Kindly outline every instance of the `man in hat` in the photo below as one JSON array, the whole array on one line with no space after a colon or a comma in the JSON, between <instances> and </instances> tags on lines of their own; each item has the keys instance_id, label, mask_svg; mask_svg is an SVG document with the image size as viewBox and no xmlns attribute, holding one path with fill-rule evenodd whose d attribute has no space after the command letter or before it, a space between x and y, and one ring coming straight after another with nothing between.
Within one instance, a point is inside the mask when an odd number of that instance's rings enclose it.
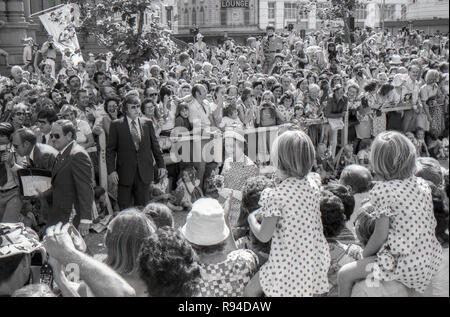
<instances>
[{"instance_id":1,"label":"man in hat","mask_svg":"<svg viewBox=\"0 0 450 317\"><path fill-rule=\"evenodd\" d=\"M267 74L271 70L273 66L275 61L275 57L276 53L280 53L282 49L282 39L275 34L275 26L269 25L266 29L267 32L261 43L260 48L260 52L261 50L260 56L262 56L263 64L263 72Z\"/></svg>"}]
</instances>

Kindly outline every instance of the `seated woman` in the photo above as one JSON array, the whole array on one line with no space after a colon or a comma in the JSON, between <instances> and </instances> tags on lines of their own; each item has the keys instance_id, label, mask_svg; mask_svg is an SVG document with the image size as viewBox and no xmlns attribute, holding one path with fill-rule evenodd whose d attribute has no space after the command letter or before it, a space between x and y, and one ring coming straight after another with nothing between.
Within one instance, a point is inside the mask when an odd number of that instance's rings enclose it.
<instances>
[{"instance_id":1,"label":"seated woman","mask_svg":"<svg viewBox=\"0 0 450 317\"><path fill-rule=\"evenodd\" d=\"M198 286L198 295L204 297L239 297L243 296L245 286L257 271L258 258L254 252L250 250L236 249L235 243L225 219L228 218L228 213L230 201L228 200L226 204L226 210L224 210L217 200L210 198L201 198L194 203L187 217L186 224L182 227L181 231L185 239L189 241L198 256L198 262L200 267L201 277L201 281Z\"/></svg>"},{"instance_id":2,"label":"seated woman","mask_svg":"<svg viewBox=\"0 0 450 317\"><path fill-rule=\"evenodd\" d=\"M145 214L138 211L137 209L132 208L120 212L111 222L108 227L105 237L105 244L107 251L107 256L105 263L111 267L125 279L135 290L138 297L145 297L149 296L149 291L146 284L142 278L140 268L137 260L141 246L145 240L155 233L156 229L151 220L147 218Z\"/></svg>"}]
</instances>

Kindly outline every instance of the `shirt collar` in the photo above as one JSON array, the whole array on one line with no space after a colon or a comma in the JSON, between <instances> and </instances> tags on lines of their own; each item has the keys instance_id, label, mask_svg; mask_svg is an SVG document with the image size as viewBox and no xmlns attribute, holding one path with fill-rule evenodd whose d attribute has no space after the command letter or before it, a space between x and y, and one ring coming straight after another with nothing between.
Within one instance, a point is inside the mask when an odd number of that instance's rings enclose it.
<instances>
[{"instance_id":1,"label":"shirt collar","mask_svg":"<svg viewBox=\"0 0 450 317\"><path fill-rule=\"evenodd\" d=\"M139 125L139 117L136 117L136 119L132 120L130 117L126 116L127 120L129 125L131 125L133 121L136 121Z\"/></svg>"},{"instance_id":2,"label":"shirt collar","mask_svg":"<svg viewBox=\"0 0 450 317\"><path fill-rule=\"evenodd\" d=\"M34 150L36 146L37 145L34 145L29 155L29 158L33 160L34 160Z\"/></svg>"},{"instance_id":3,"label":"shirt collar","mask_svg":"<svg viewBox=\"0 0 450 317\"><path fill-rule=\"evenodd\" d=\"M64 148L58 153L62 155L64 153L68 147L72 145L75 141L72 141L64 147Z\"/></svg>"}]
</instances>

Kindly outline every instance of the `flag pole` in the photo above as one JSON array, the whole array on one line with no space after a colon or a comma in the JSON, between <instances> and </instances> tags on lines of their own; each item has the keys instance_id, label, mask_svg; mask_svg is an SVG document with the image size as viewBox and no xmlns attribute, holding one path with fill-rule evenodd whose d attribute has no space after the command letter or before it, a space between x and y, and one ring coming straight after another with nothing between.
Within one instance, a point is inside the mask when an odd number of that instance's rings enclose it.
<instances>
[{"instance_id":1,"label":"flag pole","mask_svg":"<svg viewBox=\"0 0 450 317\"><path fill-rule=\"evenodd\" d=\"M66 5L67 4L61 4L50 8L48 8L44 10L39 11L34 13L29 16L31 18L37 15L39 15L47 13L57 9Z\"/></svg>"}]
</instances>

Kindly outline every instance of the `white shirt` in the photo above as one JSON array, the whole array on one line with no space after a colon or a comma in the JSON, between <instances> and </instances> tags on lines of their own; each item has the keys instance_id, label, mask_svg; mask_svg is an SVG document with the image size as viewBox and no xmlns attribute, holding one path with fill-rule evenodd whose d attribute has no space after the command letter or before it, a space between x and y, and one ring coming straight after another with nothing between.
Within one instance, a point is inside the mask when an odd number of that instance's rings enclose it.
<instances>
[{"instance_id":1,"label":"white shirt","mask_svg":"<svg viewBox=\"0 0 450 317\"><path fill-rule=\"evenodd\" d=\"M195 99L193 99L193 100L189 105L189 120L193 125L194 121L196 121L200 120L200 123L202 127L210 127L211 123L209 117L210 111L211 111L209 103L208 104L206 100L203 101L203 105L199 105L201 104Z\"/></svg>"},{"instance_id":2,"label":"white shirt","mask_svg":"<svg viewBox=\"0 0 450 317\"><path fill-rule=\"evenodd\" d=\"M130 130L130 133L132 133L131 131L131 127L134 121L136 122L136 126L138 134L140 139L142 139L141 126L140 121L138 116L135 120L132 120L130 117L126 116Z\"/></svg>"}]
</instances>

